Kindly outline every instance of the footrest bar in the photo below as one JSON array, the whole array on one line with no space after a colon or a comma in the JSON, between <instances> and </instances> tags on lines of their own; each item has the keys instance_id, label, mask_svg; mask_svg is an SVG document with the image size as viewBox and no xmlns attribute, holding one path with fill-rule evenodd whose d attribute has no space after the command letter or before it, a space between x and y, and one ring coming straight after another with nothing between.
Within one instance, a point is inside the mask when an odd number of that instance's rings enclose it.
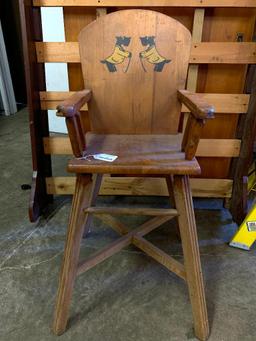
<instances>
[{"instance_id":1,"label":"footrest bar","mask_svg":"<svg viewBox=\"0 0 256 341\"><path fill-rule=\"evenodd\" d=\"M85 213L97 214L122 215L130 215L161 216L169 216L173 217L178 216L178 213L176 209L172 209L152 208L142 208L112 207L89 207L84 210Z\"/></svg>"}]
</instances>

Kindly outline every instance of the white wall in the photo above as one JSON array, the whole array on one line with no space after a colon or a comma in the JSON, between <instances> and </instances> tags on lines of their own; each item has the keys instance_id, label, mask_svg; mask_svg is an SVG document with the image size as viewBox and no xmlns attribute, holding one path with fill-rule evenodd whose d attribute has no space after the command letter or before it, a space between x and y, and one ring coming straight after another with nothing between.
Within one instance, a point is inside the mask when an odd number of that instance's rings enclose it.
<instances>
[{"instance_id":1,"label":"white wall","mask_svg":"<svg viewBox=\"0 0 256 341\"><path fill-rule=\"evenodd\" d=\"M62 7L41 7L42 24L43 36L43 41L48 42L64 42L65 40L63 9ZM67 64L65 63L45 63L46 87L46 91L69 91ZM65 122L63 118L56 117L56 110L48 110L49 126L50 131L53 132L67 133Z\"/></svg>"},{"instance_id":2,"label":"white wall","mask_svg":"<svg viewBox=\"0 0 256 341\"><path fill-rule=\"evenodd\" d=\"M11 75L9 67L7 52L6 51L4 38L2 30L1 21L0 22L0 90L1 96L0 94L1 99L0 103L4 110L6 116L7 115L13 114L17 112L17 109L15 97L12 81Z\"/></svg>"}]
</instances>

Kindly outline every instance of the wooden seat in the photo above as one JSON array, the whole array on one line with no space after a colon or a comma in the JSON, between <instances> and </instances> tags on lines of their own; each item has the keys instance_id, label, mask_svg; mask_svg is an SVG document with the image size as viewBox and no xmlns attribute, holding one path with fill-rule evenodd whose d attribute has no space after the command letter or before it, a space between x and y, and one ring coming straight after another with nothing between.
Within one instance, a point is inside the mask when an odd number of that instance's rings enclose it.
<instances>
[{"instance_id":1,"label":"wooden seat","mask_svg":"<svg viewBox=\"0 0 256 341\"><path fill-rule=\"evenodd\" d=\"M76 185L70 214L69 223L55 311L53 329L54 333L60 335L66 330L69 308L76 276L90 269L130 244L136 246L187 283L193 312L195 334L201 340L206 340L209 334L209 330L201 266L193 206L189 182L189 175L200 174L200 168L195 158L195 154L206 119L213 118L214 108L197 95L184 90L186 81L191 41L190 32L176 20L157 12L141 10L123 10L102 17L85 27L79 35L79 42L84 81L86 89L78 92L57 107L58 115L65 117L74 157L69 163L68 171L76 173ZM156 177L165 177L172 205L169 209L97 207L96 200L104 173L138 176L145 174ZM91 256L86 261L79 262L81 236L86 235L93 215L96 215L121 235L119 239ZM146 234L175 217L178 219L184 257L184 264L180 263L145 239ZM147 222L131 230L114 216L121 215L145 215L151 217ZM182 102L191 111L182 137L178 134L183 120L180 113ZM91 128L90 133L84 130L80 110L87 102ZM117 159L112 162L95 160L95 156L102 153L116 155Z\"/></svg>"},{"instance_id":2,"label":"wooden seat","mask_svg":"<svg viewBox=\"0 0 256 341\"><path fill-rule=\"evenodd\" d=\"M86 144L87 146L85 159L75 158L70 161L68 165L68 171L78 173L100 173L123 174L186 174L193 175L200 174L200 166L195 158L189 161L185 159L185 153L181 151L181 140L179 135L128 135L98 134L86 133ZM103 153L119 156L113 163L94 159L92 155L100 154Z\"/></svg>"}]
</instances>

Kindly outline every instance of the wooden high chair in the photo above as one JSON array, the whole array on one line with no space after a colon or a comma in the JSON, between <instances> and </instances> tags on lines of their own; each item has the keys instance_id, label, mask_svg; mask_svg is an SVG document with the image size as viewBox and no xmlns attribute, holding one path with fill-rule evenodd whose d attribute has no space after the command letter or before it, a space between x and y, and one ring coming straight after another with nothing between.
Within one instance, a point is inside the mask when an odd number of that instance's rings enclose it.
<instances>
[{"instance_id":1,"label":"wooden high chair","mask_svg":"<svg viewBox=\"0 0 256 341\"><path fill-rule=\"evenodd\" d=\"M190 32L176 20L157 12L137 9L120 11L101 17L84 28L79 35L80 53L84 79L86 90L80 91L58 106L58 115L65 117L74 157L68 164L68 171L76 173L77 178L71 211L57 298L53 329L56 334L62 334L66 328L73 287L76 276L93 267L129 245L133 244L183 279L188 285L194 320L195 334L201 340L207 340L209 330L195 220L188 176L200 174L200 168L195 155L201 131L206 119L213 117L214 109L208 105L197 95L184 90L186 81L191 42ZM95 203L103 174L117 174L137 176L165 177L170 195L174 200L176 208L164 209L97 207ZM122 237L79 264L80 243L83 234L88 228L92 214L96 214L118 232ZM184 256L184 265L174 259L145 239L145 235L173 217L177 217L179 225ZM152 216L148 221L131 231L113 215L141 215ZM191 112L181 144L178 134L182 102ZM88 102L91 131L85 133L81 120L79 110ZM118 156L113 162L98 159L96 155L102 153Z\"/></svg>"}]
</instances>

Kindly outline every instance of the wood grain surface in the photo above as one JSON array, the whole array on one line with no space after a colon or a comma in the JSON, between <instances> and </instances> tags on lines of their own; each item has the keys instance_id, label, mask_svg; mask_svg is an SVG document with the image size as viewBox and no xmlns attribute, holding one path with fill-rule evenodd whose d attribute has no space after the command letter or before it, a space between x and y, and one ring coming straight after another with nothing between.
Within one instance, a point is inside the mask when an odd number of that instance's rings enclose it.
<instances>
[{"instance_id":1,"label":"wood grain surface","mask_svg":"<svg viewBox=\"0 0 256 341\"><path fill-rule=\"evenodd\" d=\"M92 99L88 105L92 131L99 133L122 133L126 134L169 133L177 133L181 106L177 99L176 88L184 88L185 84L187 71L191 36L188 30L176 20L157 12L141 10L124 10L101 17L83 29L79 36L80 52L85 83L86 88L92 89L93 93Z\"/></svg>"},{"instance_id":2,"label":"wood grain surface","mask_svg":"<svg viewBox=\"0 0 256 341\"><path fill-rule=\"evenodd\" d=\"M167 6L167 7L172 6L181 7L179 6L190 7L255 7L255 0L140 0L140 7ZM138 0L33 0L34 6L90 6L109 7L115 6L134 7L138 6Z\"/></svg>"}]
</instances>

